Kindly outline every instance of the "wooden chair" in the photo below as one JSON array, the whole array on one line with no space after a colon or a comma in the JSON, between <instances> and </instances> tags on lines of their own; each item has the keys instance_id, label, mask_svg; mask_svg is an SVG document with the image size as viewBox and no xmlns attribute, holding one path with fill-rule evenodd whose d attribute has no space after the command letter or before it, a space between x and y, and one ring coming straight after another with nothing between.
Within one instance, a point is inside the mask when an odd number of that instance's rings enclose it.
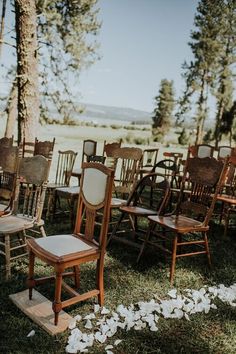
<instances>
[{"instance_id":1,"label":"wooden chair","mask_svg":"<svg viewBox=\"0 0 236 354\"><path fill-rule=\"evenodd\" d=\"M206 144L197 144L199 145L194 145L189 147L190 152L192 157L197 157L202 158L209 157L213 157L215 149L214 146L213 146Z\"/></svg>"},{"instance_id":2,"label":"wooden chair","mask_svg":"<svg viewBox=\"0 0 236 354\"><path fill-rule=\"evenodd\" d=\"M33 230L39 228L39 232L44 236L46 236L44 229L44 223L41 218L48 176L48 169L49 167L48 160L42 156L35 156L20 159L17 175L15 198L13 204L13 210L12 214L5 217L0 217L0 235L1 239L0 246L0 253L5 257L6 271L6 278L8 279L11 274L11 261L27 254L26 245L26 230Z\"/></svg>"},{"instance_id":3,"label":"wooden chair","mask_svg":"<svg viewBox=\"0 0 236 354\"><path fill-rule=\"evenodd\" d=\"M171 255L172 261L171 260L170 281L172 285L173 281L176 261L177 258L202 254L206 254L210 266L211 262L207 235L209 228L209 222L211 218L217 196L226 176L227 166L227 161L223 162L210 157L204 158L195 157L193 158L188 158L186 162L179 200L175 213L168 216L149 216L150 225L142 248L141 247L138 262L147 244L151 243L160 249ZM191 192L186 195L184 194L185 182L187 177L191 184ZM159 242L151 242L151 237L156 241L161 241L161 245ZM201 246L203 250L195 249ZM169 241L170 247L167 246Z\"/></svg>"},{"instance_id":4,"label":"wooden chair","mask_svg":"<svg viewBox=\"0 0 236 354\"><path fill-rule=\"evenodd\" d=\"M59 312L66 307L95 296L98 296L98 301L101 306L104 304L104 283L103 279L104 261L110 204L114 172L102 164L94 163L84 163L81 181L81 189L78 206L75 229L73 234L65 235L56 235L45 238L27 240L29 251L29 276L28 280L29 294L31 300L33 296L32 291L35 286L45 281L55 279L55 295L52 307L55 314L55 326L58 322ZM63 281L63 276L73 275L75 280L75 287L79 288L79 266L83 263L90 262L96 260L96 284L94 289L84 293L80 294ZM55 275L47 278L34 279L34 267L35 257L39 258L47 264L54 267ZM102 223L98 237L94 236L95 219L98 210L103 210L103 214ZM61 296L62 286L73 297L62 302ZM86 221L84 234L81 229L83 215L86 215ZM74 272L64 273L67 269L73 267Z\"/></svg>"},{"instance_id":5,"label":"wooden chair","mask_svg":"<svg viewBox=\"0 0 236 354\"><path fill-rule=\"evenodd\" d=\"M27 157L34 156L35 141L30 142L25 140L25 138L23 138L23 140L20 145L20 147L22 150L22 157Z\"/></svg>"},{"instance_id":6,"label":"wooden chair","mask_svg":"<svg viewBox=\"0 0 236 354\"><path fill-rule=\"evenodd\" d=\"M143 235L144 231L139 225L139 220L147 219L147 216L152 215L160 215L165 213L169 198L170 186L168 180L163 175L156 173L149 173L136 183L136 186L131 193L127 201L126 205L120 207L120 216L112 231L109 242L113 239L135 247L140 248L141 243L139 242L138 235ZM121 222L128 218L129 226ZM131 232L131 238L130 235L130 230Z\"/></svg>"},{"instance_id":7,"label":"wooden chair","mask_svg":"<svg viewBox=\"0 0 236 354\"><path fill-rule=\"evenodd\" d=\"M228 170L226 177L226 182L222 189L217 197L217 201L222 203L220 214L220 222L223 222L224 226L224 232L223 237L226 238L228 229L228 228L234 224L230 225L231 218L231 216L236 214L236 156L231 156L229 159L230 162Z\"/></svg>"},{"instance_id":8,"label":"wooden chair","mask_svg":"<svg viewBox=\"0 0 236 354\"><path fill-rule=\"evenodd\" d=\"M48 199L47 206L47 212L46 216L48 219L51 213L52 213L54 218L54 216L56 211L57 203L59 203L58 195L55 194L55 192L56 188L63 187L68 187L70 182L71 175L74 165L77 154L77 153L71 150L61 151L59 149L58 154L57 166L56 170L55 181L52 183L48 183L47 190Z\"/></svg>"},{"instance_id":9,"label":"wooden chair","mask_svg":"<svg viewBox=\"0 0 236 354\"><path fill-rule=\"evenodd\" d=\"M52 141L39 141L38 138L35 138L34 150L33 154L36 155L41 155L47 158L53 159L52 158L55 142L55 138L54 137Z\"/></svg>"},{"instance_id":10,"label":"wooden chair","mask_svg":"<svg viewBox=\"0 0 236 354\"><path fill-rule=\"evenodd\" d=\"M14 137L13 134L11 138L3 137L4 138L0 138L0 148L5 147L11 147L13 146L14 138Z\"/></svg>"},{"instance_id":11,"label":"wooden chair","mask_svg":"<svg viewBox=\"0 0 236 354\"><path fill-rule=\"evenodd\" d=\"M157 162L157 158L159 150L158 148L149 148L143 150L143 155L140 168L140 177L143 177L144 174L150 173Z\"/></svg>"},{"instance_id":12,"label":"wooden chair","mask_svg":"<svg viewBox=\"0 0 236 354\"><path fill-rule=\"evenodd\" d=\"M116 168L116 164L117 160L118 159L114 158L114 151L119 148L121 147L121 140L118 142L106 143L108 142L104 141L103 152L103 156L107 157L105 162L106 166L115 170Z\"/></svg>"},{"instance_id":13,"label":"wooden chair","mask_svg":"<svg viewBox=\"0 0 236 354\"><path fill-rule=\"evenodd\" d=\"M89 139L83 141L83 145L82 156L81 165L80 167L73 170L71 174L72 177L76 177L78 180L78 185L80 185L80 181L82 173L82 166L83 162L89 162L91 156L92 156L96 155L97 143L96 141Z\"/></svg>"},{"instance_id":14,"label":"wooden chair","mask_svg":"<svg viewBox=\"0 0 236 354\"><path fill-rule=\"evenodd\" d=\"M0 152L0 166L1 170L0 177L0 211L6 210L8 213L12 208L12 204L15 190L16 178L16 173L20 155L20 149L14 145L9 147L1 147Z\"/></svg>"},{"instance_id":15,"label":"wooden chair","mask_svg":"<svg viewBox=\"0 0 236 354\"><path fill-rule=\"evenodd\" d=\"M217 159L221 160L226 158L228 155L229 157L233 154L234 148L233 148L229 146L219 146L217 149Z\"/></svg>"}]
</instances>

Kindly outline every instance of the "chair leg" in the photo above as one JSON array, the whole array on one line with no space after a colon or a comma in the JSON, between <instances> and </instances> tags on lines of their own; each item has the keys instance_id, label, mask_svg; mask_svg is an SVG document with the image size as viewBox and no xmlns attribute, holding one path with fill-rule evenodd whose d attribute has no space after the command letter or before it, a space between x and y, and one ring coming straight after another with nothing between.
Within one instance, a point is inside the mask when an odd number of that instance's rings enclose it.
<instances>
[{"instance_id":1,"label":"chair leg","mask_svg":"<svg viewBox=\"0 0 236 354\"><path fill-rule=\"evenodd\" d=\"M10 254L10 235L8 234L6 235L5 236L5 256L6 272L6 280L8 280L11 276L11 268L10 257L11 259Z\"/></svg>"},{"instance_id":2,"label":"chair leg","mask_svg":"<svg viewBox=\"0 0 236 354\"><path fill-rule=\"evenodd\" d=\"M141 257L148 242L150 238L151 232L153 232L155 228L155 223L150 223L147 231L145 239L141 247L139 254L137 258L136 263L139 263Z\"/></svg>"},{"instance_id":3,"label":"chair leg","mask_svg":"<svg viewBox=\"0 0 236 354\"><path fill-rule=\"evenodd\" d=\"M178 234L176 234L173 241L172 254L172 259L170 273L170 282L172 286L173 283L174 274L175 270L176 258L177 246L178 238Z\"/></svg>"},{"instance_id":4,"label":"chair leg","mask_svg":"<svg viewBox=\"0 0 236 354\"><path fill-rule=\"evenodd\" d=\"M45 226L40 226L40 231L42 236L45 237L46 237L46 233L44 227Z\"/></svg>"},{"instance_id":5,"label":"chair leg","mask_svg":"<svg viewBox=\"0 0 236 354\"><path fill-rule=\"evenodd\" d=\"M56 325L58 324L59 314L59 313L62 309L61 297L62 279L62 272L58 272L56 273L55 290L55 294L54 301L52 306L54 313L54 324Z\"/></svg>"},{"instance_id":6,"label":"chair leg","mask_svg":"<svg viewBox=\"0 0 236 354\"><path fill-rule=\"evenodd\" d=\"M207 257L209 266L211 269L211 258L209 248L207 233L205 232L204 234L205 246Z\"/></svg>"},{"instance_id":7,"label":"chair leg","mask_svg":"<svg viewBox=\"0 0 236 354\"><path fill-rule=\"evenodd\" d=\"M122 212L118 220L113 229L111 233L108 237L107 243L107 247L109 245L113 237L113 235L114 237L116 233L122 220L124 216L124 213ZM111 221L111 217L110 215L110 219Z\"/></svg>"},{"instance_id":8,"label":"chair leg","mask_svg":"<svg viewBox=\"0 0 236 354\"><path fill-rule=\"evenodd\" d=\"M74 271L74 277L75 287L78 289L80 286L80 268L79 266L75 266L73 267Z\"/></svg>"},{"instance_id":9,"label":"chair leg","mask_svg":"<svg viewBox=\"0 0 236 354\"><path fill-rule=\"evenodd\" d=\"M96 279L97 287L99 291L98 298L98 302L100 306L103 306L104 302L104 260L100 258L100 259L97 260L97 268Z\"/></svg>"},{"instance_id":10,"label":"chair leg","mask_svg":"<svg viewBox=\"0 0 236 354\"><path fill-rule=\"evenodd\" d=\"M29 272L27 281L27 285L29 289L29 300L33 299L32 298L32 292L35 285L34 275L34 271L35 255L32 251L31 249L29 252Z\"/></svg>"}]
</instances>

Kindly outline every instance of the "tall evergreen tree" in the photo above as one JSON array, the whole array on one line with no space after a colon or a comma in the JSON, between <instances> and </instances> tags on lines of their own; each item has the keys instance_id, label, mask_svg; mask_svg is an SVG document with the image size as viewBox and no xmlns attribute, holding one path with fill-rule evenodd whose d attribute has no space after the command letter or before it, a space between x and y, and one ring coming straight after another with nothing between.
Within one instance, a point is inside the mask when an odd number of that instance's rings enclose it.
<instances>
[{"instance_id":1,"label":"tall evergreen tree","mask_svg":"<svg viewBox=\"0 0 236 354\"><path fill-rule=\"evenodd\" d=\"M218 56L220 51L220 46L217 40L219 34L221 23L221 13L223 4L222 0L216 0L213 2L210 0L201 0L198 5L194 22L195 26L195 30L191 32L191 41L189 44L193 54L194 58L192 62L189 65L185 64L185 71L186 85L185 96L187 99L182 98L181 102L183 111L184 104L189 104L190 100L189 96L194 96L195 102L197 107L195 117L197 134L196 132L196 141L197 144L202 142L204 126L205 120L207 116L207 104L209 89L209 87L214 80L214 76L211 74L215 72L214 68L215 68Z\"/></svg>"},{"instance_id":2,"label":"tall evergreen tree","mask_svg":"<svg viewBox=\"0 0 236 354\"><path fill-rule=\"evenodd\" d=\"M224 11L222 11L222 17L220 33L219 32L218 41L221 48L217 62L216 74L216 84L214 87L213 93L217 100L217 110L214 134L215 144L217 147L219 142L222 138L222 134L226 134L231 133L233 121L231 112L233 104L233 79L234 75L233 70L233 66L236 61L235 48L236 50L236 2L233 0L228 0L224 5Z\"/></svg>"},{"instance_id":3,"label":"tall evergreen tree","mask_svg":"<svg viewBox=\"0 0 236 354\"><path fill-rule=\"evenodd\" d=\"M169 81L166 79L161 80L159 92L155 99L155 107L152 118L153 122L152 127L152 132L154 139L158 141L163 139L163 137L168 131L171 125L173 117L173 112L175 104L173 84L173 81Z\"/></svg>"}]
</instances>

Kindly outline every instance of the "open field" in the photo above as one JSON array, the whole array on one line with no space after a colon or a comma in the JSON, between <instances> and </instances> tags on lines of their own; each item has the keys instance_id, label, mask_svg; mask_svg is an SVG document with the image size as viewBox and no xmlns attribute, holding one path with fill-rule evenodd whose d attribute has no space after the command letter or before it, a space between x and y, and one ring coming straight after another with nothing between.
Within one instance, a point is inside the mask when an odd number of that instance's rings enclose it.
<instances>
[{"instance_id":1,"label":"open field","mask_svg":"<svg viewBox=\"0 0 236 354\"><path fill-rule=\"evenodd\" d=\"M119 329L116 335L103 344L97 342L93 347L89 349L89 353L105 353L106 345L113 344L115 339L122 339L121 343L111 351L116 354L153 353L184 353L219 354L223 353L232 354L236 353L236 308L218 299L216 303L218 309L211 309L209 313L198 313L190 316L190 322L184 318L180 319L170 319L160 318L158 325L158 331L152 332L147 328L137 331L133 329L129 331ZM169 262L162 254L149 250L145 255L139 266L136 265L137 250L114 242L108 248L105 261L105 306L114 311L119 304L128 306L139 301L148 301L152 299L166 299L168 291L172 288L169 283ZM27 277L28 265L27 259L22 259L14 262L12 271L13 275L11 281L5 281L2 270L0 274L0 301L1 313L0 330L1 334L0 353L5 354L65 353L65 349L70 331L64 333L55 337L51 337L23 314L9 299L9 295L26 289L25 281ZM213 269L209 270L204 256L184 258L177 262L174 286L180 294L185 288L199 289L205 286L222 284L229 286L235 282L236 266L236 247L235 232L230 232L228 239L222 240L223 229L216 220L212 225L210 236L210 247L212 254ZM99 141L98 153L102 152L103 139L111 141L121 138L127 134L127 129L118 129L83 127L43 126L40 130L38 137L44 140L56 138L54 165L56 160L56 152L60 149L73 149L81 153L83 139L91 138ZM57 220L53 223L47 221L45 227L48 235L71 232L69 220ZM93 310L93 300L89 300L65 309L72 317L78 314L85 315ZM82 288L91 283L93 265L82 266ZM182 147L171 145L160 147L160 157L163 151L186 151L186 147ZM41 287L40 291L47 297L53 298L53 285ZM46 274L50 271L43 263L38 262L36 268L36 274ZM136 130L135 135L150 136L150 132ZM31 337L26 336L31 330L35 330L35 335ZM80 166L80 153L76 162Z\"/></svg>"}]
</instances>

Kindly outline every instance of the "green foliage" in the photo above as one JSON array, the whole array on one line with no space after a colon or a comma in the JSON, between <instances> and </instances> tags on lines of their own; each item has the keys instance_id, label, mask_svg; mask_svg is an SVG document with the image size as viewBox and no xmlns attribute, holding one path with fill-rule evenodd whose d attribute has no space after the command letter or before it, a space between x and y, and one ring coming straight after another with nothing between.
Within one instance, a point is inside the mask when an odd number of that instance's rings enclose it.
<instances>
[{"instance_id":1,"label":"green foliage","mask_svg":"<svg viewBox=\"0 0 236 354\"><path fill-rule=\"evenodd\" d=\"M166 79L161 80L159 92L155 99L155 106L152 119L153 121L152 128L152 132L154 139L158 139L165 135L169 129L172 123L173 116L173 112L175 104L174 96L173 81L169 81Z\"/></svg>"},{"instance_id":2,"label":"green foliage","mask_svg":"<svg viewBox=\"0 0 236 354\"><path fill-rule=\"evenodd\" d=\"M206 144L209 144L212 140L213 138L212 133L212 129L209 129L206 133L203 138L203 142Z\"/></svg>"},{"instance_id":3,"label":"green foliage","mask_svg":"<svg viewBox=\"0 0 236 354\"><path fill-rule=\"evenodd\" d=\"M178 139L178 143L181 145L187 145L189 142L189 137L186 132L186 130L187 129L183 128L179 135Z\"/></svg>"}]
</instances>

